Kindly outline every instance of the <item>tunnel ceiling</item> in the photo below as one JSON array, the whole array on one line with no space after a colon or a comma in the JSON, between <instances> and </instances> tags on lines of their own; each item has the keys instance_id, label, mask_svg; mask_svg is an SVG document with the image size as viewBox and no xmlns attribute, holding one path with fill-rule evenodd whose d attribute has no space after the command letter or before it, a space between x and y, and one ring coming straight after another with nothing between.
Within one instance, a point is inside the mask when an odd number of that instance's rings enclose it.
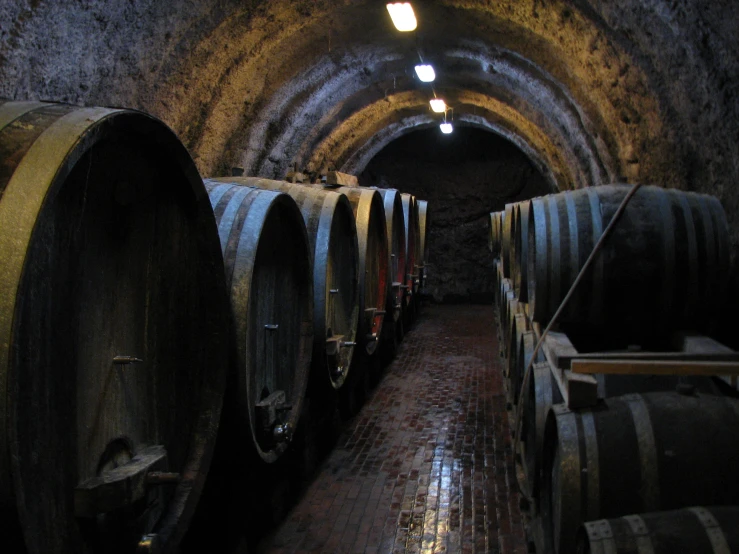
<instances>
[{"instance_id":1,"label":"tunnel ceiling","mask_svg":"<svg viewBox=\"0 0 739 554\"><path fill-rule=\"evenodd\" d=\"M141 108L162 117L187 144L204 176L222 174L239 165L249 174L282 179L292 167L314 171L337 169L358 174L385 144L413 130L438 124L440 117L427 109L432 88L414 78L413 67L421 55L437 68L436 93L452 106L455 123L488 129L505 137L521 148L553 186L564 189L620 180L648 182L717 193L736 209L736 198L724 190L739 177L737 158L737 45L732 36L739 19L732 1L592 0L560 1L524 0L414 2L419 28L411 34L394 30L383 2L349 1L109 1L78 3L38 0L0 6L0 96L16 99L44 99Z\"/></svg>"}]
</instances>

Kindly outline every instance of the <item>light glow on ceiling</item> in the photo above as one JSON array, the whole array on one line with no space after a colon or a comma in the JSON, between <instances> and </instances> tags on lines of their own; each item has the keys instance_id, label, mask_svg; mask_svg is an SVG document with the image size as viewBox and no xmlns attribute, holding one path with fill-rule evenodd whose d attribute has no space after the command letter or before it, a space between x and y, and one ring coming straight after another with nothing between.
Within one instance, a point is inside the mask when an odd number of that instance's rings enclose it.
<instances>
[{"instance_id":1,"label":"light glow on ceiling","mask_svg":"<svg viewBox=\"0 0 739 554\"><path fill-rule=\"evenodd\" d=\"M393 23L398 31L405 32L416 30L417 23L413 9L410 3L407 2L403 3L397 2L399 3L388 3L387 8Z\"/></svg>"},{"instance_id":2,"label":"light glow on ceiling","mask_svg":"<svg viewBox=\"0 0 739 554\"><path fill-rule=\"evenodd\" d=\"M447 107L444 100L439 98L435 98L430 100L430 105L433 112L438 113L444 113Z\"/></svg>"}]
</instances>

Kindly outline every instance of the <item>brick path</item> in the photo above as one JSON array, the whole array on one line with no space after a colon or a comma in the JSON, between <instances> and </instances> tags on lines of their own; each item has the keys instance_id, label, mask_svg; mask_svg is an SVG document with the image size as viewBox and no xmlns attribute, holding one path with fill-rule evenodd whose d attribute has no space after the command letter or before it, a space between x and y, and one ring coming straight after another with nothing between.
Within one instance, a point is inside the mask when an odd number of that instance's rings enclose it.
<instances>
[{"instance_id":1,"label":"brick path","mask_svg":"<svg viewBox=\"0 0 739 554\"><path fill-rule=\"evenodd\" d=\"M517 492L511 449L511 441L492 306L433 306L425 308L415 328L407 335L394 362L386 370L383 379L358 416L346 424L332 453L325 459L316 476L282 525L260 547L259 552L276 553L320 552L339 553L443 552L521 554L527 552Z\"/></svg>"}]
</instances>

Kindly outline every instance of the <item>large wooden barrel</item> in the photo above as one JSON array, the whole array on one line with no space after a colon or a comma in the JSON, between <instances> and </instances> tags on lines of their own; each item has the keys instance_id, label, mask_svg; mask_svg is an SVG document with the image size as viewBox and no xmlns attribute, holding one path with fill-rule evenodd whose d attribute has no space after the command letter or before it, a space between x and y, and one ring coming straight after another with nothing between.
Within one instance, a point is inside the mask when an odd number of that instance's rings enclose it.
<instances>
[{"instance_id":1,"label":"large wooden barrel","mask_svg":"<svg viewBox=\"0 0 739 554\"><path fill-rule=\"evenodd\" d=\"M359 251L359 321L357 331L358 342L366 354L371 355L376 351L383 324L388 294L391 288L387 230L385 218L385 210L382 196L374 189L354 187L340 187L331 189L346 195L352 207L355 218Z\"/></svg>"},{"instance_id":2,"label":"large wooden barrel","mask_svg":"<svg viewBox=\"0 0 739 554\"><path fill-rule=\"evenodd\" d=\"M504 213L502 221L501 252L501 259L503 267L503 273L506 278L512 278L512 265L514 260L510 257L513 247L513 241L515 240L516 226L515 228L516 221L514 216L515 204L510 203L505 205Z\"/></svg>"},{"instance_id":3,"label":"large wooden barrel","mask_svg":"<svg viewBox=\"0 0 739 554\"><path fill-rule=\"evenodd\" d=\"M515 219L515 235L512 241L512 278L514 285L514 289L519 300L523 302L528 302L528 247L529 217L530 203L526 202L522 202L515 205L513 212Z\"/></svg>"},{"instance_id":4,"label":"large wooden barrel","mask_svg":"<svg viewBox=\"0 0 739 554\"><path fill-rule=\"evenodd\" d=\"M666 554L686 553L695 554L728 554L732 552L739 552L739 506L694 506L676 510L627 515L616 519L606 519L584 523L578 534L576 554L631 554L635 553Z\"/></svg>"},{"instance_id":5,"label":"large wooden barrel","mask_svg":"<svg viewBox=\"0 0 739 554\"><path fill-rule=\"evenodd\" d=\"M395 322L401 317L404 292L403 286L405 283L406 249L405 226L403 209L400 192L395 189L375 189L382 196L385 213L385 218L390 261L389 265L390 271L391 288L388 298L386 319Z\"/></svg>"},{"instance_id":6,"label":"large wooden barrel","mask_svg":"<svg viewBox=\"0 0 739 554\"><path fill-rule=\"evenodd\" d=\"M0 256L2 267L0 290L0 500L19 519L28 552L134 552L138 548L175 549L189 523L209 467L222 404L228 358L229 317L222 258L214 218L203 183L186 149L168 127L150 116L129 110L11 102L0 103Z\"/></svg>"},{"instance_id":7,"label":"large wooden barrel","mask_svg":"<svg viewBox=\"0 0 739 554\"><path fill-rule=\"evenodd\" d=\"M545 426L547 417L552 406L563 401L558 385L553 378L548 363L538 363L533 366L527 393L524 397L524 404L522 408L522 439L525 444L523 471L526 480L522 487L529 496L537 499L540 483ZM599 374L595 376L598 382L598 395L602 398L610 398L628 394L667 391L674 391L678 386L691 387L703 394L718 394L718 390L710 378L661 375L615 375Z\"/></svg>"},{"instance_id":8,"label":"large wooden barrel","mask_svg":"<svg viewBox=\"0 0 739 554\"><path fill-rule=\"evenodd\" d=\"M409 305L414 300L414 296L418 290L418 268L420 260L420 239L419 234L418 211L415 196L407 193L401 193L401 199L403 207L405 229L406 235L406 271L405 282L407 287L406 304Z\"/></svg>"},{"instance_id":9,"label":"large wooden barrel","mask_svg":"<svg viewBox=\"0 0 739 554\"><path fill-rule=\"evenodd\" d=\"M623 516L627 514L666 510L692 505L739 505L739 481L736 477L736 465L739 460L739 400L709 395L688 396L675 393L659 392L644 394L632 394L606 400L596 408L570 411L563 405L555 405L548 416L544 435L541 510L545 539L558 554L574 552L577 529L586 521Z\"/></svg>"},{"instance_id":10,"label":"large wooden barrel","mask_svg":"<svg viewBox=\"0 0 739 554\"><path fill-rule=\"evenodd\" d=\"M226 284L230 294L235 368L232 373L237 394L233 395L238 405L235 411L240 414L241 433L252 443L263 460L269 463L274 462L285 450L300 415L309 373L313 339L313 307L312 254L302 216L294 200L287 194L224 182L205 181L216 218L225 265Z\"/></svg>"},{"instance_id":11,"label":"large wooden barrel","mask_svg":"<svg viewBox=\"0 0 739 554\"><path fill-rule=\"evenodd\" d=\"M303 215L313 256L314 300L313 304L314 322L313 362L315 367L310 379L319 390L327 391L339 389L347 376L353 356L358 319L358 271L359 255L356 228L351 206L345 195L328 190L321 190L298 184L251 177L229 177L212 181L225 181L289 194L295 200Z\"/></svg>"},{"instance_id":12,"label":"large wooden barrel","mask_svg":"<svg viewBox=\"0 0 739 554\"><path fill-rule=\"evenodd\" d=\"M419 270L419 275L420 283L419 288L422 289L425 285L427 276L428 258L429 244L427 239L429 222L428 215L428 202L425 200L417 200L419 228L419 251L421 256Z\"/></svg>"},{"instance_id":13,"label":"large wooden barrel","mask_svg":"<svg viewBox=\"0 0 739 554\"><path fill-rule=\"evenodd\" d=\"M630 336L641 337L682 328L703 328L721 306L726 291L729 262L728 226L725 213L718 200L710 196L649 186L641 188L632 199L560 318L563 323L608 326L612 329L630 332ZM627 185L606 185L532 199L529 213L528 296L533 319L546 324L561 302L620 203L631 187Z\"/></svg>"}]
</instances>

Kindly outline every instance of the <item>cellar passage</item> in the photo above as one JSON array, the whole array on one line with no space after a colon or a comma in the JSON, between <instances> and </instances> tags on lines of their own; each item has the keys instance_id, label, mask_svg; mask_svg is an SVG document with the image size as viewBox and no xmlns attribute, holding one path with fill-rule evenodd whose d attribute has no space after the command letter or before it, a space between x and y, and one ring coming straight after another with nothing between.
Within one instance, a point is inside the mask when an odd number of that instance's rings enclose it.
<instances>
[{"instance_id":1,"label":"cellar passage","mask_svg":"<svg viewBox=\"0 0 739 554\"><path fill-rule=\"evenodd\" d=\"M372 159L360 177L360 184L384 187L396 187L429 201L429 240L428 283L424 292L439 302L491 302L493 295L493 260L488 250L487 235L489 212L503 210L504 204L552 192L551 188L535 164L515 145L498 135L481 129L458 126L451 135L442 135L436 127L410 133L390 143Z\"/></svg>"}]
</instances>

